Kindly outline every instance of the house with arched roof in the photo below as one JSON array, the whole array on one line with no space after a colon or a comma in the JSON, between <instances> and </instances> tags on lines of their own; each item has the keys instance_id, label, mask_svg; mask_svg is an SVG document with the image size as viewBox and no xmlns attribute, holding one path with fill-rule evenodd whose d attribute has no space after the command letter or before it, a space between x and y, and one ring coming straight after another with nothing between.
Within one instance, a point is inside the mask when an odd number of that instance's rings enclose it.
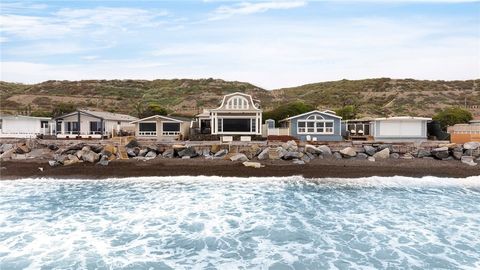
<instances>
[{"instance_id":1,"label":"house with arched roof","mask_svg":"<svg viewBox=\"0 0 480 270\"><path fill-rule=\"evenodd\" d=\"M333 111L323 111L315 110L309 112L286 118L279 121L281 128L289 130L289 135L303 141L343 141L341 122L341 117L336 115Z\"/></svg>"}]
</instances>

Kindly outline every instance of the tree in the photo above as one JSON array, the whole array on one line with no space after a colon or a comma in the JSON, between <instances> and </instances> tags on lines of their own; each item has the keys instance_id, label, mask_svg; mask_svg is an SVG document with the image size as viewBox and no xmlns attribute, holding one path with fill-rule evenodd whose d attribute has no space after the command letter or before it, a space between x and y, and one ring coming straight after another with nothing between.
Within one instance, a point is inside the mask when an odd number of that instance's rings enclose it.
<instances>
[{"instance_id":1,"label":"tree","mask_svg":"<svg viewBox=\"0 0 480 270\"><path fill-rule=\"evenodd\" d=\"M154 103L150 103L146 108L142 108L141 106L135 109L140 109L139 114L139 118L143 118L155 115L167 115L168 113L168 111L164 108L159 105L160 104Z\"/></svg>"},{"instance_id":2,"label":"tree","mask_svg":"<svg viewBox=\"0 0 480 270\"><path fill-rule=\"evenodd\" d=\"M461 123L468 123L469 121L473 119L472 113L468 111L459 107L452 107L441 110L438 113L434 115L433 120L439 121L442 128L442 129L446 130L447 127L450 126Z\"/></svg>"},{"instance_id":3,"label":"tree","mask_svg":"<svg viewBox=\"0 0 480 270\"><path fill-rule=\"evenodd\" d=\"M300 101L296 101L298 102L294 102L282 105L270 111L266 112L263 113L263 116L264 120L270 119L274 119L277 122L285 118L296 115L311 111L315 109L315 107L309 104L306 104Z\"/></svg>"},{"instance_id":4,"label":"tree","mask_svg":"<svg viewBox=\"0 0 480 270\"><path fill-rule=\"evenodd\" d=\"M343 120L355 119L357 114L357 109L355 106L351 105L346 105L341 108L336 110L335 111L338 116L342 117Z\"/></svg>"},{"instance_id":5,"label":"tree","mask_svg":"<svg viewBox=\"0 0 480 270\"><path fill-rule=\"evenodd\" d=\"M77 108L78 107L74 104L69 102L70 103L66 103L63 102L56 104L52 111L52 115L53 117L57 117L68 113L74 112Z\"/></svg>"}]
</instances>

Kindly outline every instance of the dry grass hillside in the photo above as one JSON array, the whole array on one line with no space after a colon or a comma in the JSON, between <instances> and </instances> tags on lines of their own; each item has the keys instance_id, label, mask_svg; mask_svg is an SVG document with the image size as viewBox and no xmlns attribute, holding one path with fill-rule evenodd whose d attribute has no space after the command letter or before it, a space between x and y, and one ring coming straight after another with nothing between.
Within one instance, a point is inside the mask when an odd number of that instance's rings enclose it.
<instances>
[{"instance_id":1,"label":"dry grass hillside","mask_svg":"<svg viewBox=\"0 0 480 270\"><path fill-rule=\"evenodd\" d=\"M253 95L257 99L261 100L263 108L267 110L284 103L295 101L303 101L321 109L335 109L347 105L356 105L361 115L370 116L397 115L411 115L430 116L438 109L449 106L464 105L465 101L475 115L480 115L480 111L474 107L480 105L480 90L478 84L480 80L456 81L423 81L408 79L400 80L385 78L361 80L347 80L318 83L269 91L244 82L226 81L215 79L203 79L197 80L185 79L163 80L95 80L73 81L48 81L32 85L0 82L0 104L2 113L15 113L27 110L34 112L49 112L60 103L72 103L80 107L132 114L136 114L134 108L137 103L156 103L173 113L185 115L194 115L203 109L216 107L224 94L240 91Z\"/></svg>"}]
</instances>

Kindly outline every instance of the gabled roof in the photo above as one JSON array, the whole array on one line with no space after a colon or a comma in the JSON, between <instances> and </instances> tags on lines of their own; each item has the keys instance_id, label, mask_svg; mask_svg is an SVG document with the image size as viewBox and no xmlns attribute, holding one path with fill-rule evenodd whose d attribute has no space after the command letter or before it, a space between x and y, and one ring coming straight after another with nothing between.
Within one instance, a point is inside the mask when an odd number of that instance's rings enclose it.
<instances>
[{"instance_id":1,"label":"gabled roof","mask_svg":"<svg viewBox=\"0 0 480 270\"><path fill-rule=\"evenodd\" d=\"M431 118L421 117L403 116L397 116L395 117L391 117L379 118L375 118L374 121L395 120L423 120L430 121L433 119Z\"/></svg>"},{"instance_id":2,"label":"gabled roof","mask_svg":"<svg viewBox=\"0 0 480 270\"><path fill-rule=\"evenodd\" d=\"M223 96L222 102L220 106L215 109L213 109L210 111L224 110L223 108L226 101L229 97L238 95L248 99L250 103L251 103L253 108L246 110L247 111L261 111L261 109L256 107L255 104L255 103L251 95L245 93L239 92L235 92L233 93L227 94Z\"/></svg>"},{"instance_id":3,"label":"gabled roof","mask_svg":"<svg viewBox=\"0 0 480 270\"><path fill-rule=\"evenodd\" d=\"M169 121L178 122L187 122L191 121L191 119L183 117L169 116L158 115L154 115L144 118L140 119L130 122L131 124L141 122L159 118L164 119Z\"/></svg>"},{"instance_id":4,"label":"gabled roof","mask_svg":"<svg viewBox=\"0 0 480 270\"><path fill-rule=\"evenodd\" d=\"M62 118L77 114L79 112L83 114L92 116L101 119L105 120L118 121L133 121L139 119L130 115L114 113L101 111L85 110L80 109L80 110L57 117L54 119Z\"/></svg>"},{"instance_id":5,"label":"gabled roof","mask_svg":"<svg viewBox=\"0 0 480 270\"><path fill-rule=\"evenodd\" d=\"M328 110L324 111L315 110L311 111L301 114L286 118L279 121L280 122L286 121L300 117L310 114L314 113L325 114L330 116L336 118L342 119L343 118L339 116L331 113L333 111Z\"/></svg>"}]
</instances>

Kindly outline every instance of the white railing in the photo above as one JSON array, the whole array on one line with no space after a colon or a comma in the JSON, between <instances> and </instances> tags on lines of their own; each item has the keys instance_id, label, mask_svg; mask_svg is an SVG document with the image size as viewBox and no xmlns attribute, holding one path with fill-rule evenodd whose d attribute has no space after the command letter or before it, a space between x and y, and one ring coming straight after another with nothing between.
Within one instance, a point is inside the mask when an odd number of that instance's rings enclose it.
<instances>
[{"instance_id":1,"label":"white railing","mask_svg":"<svg viewBox=\"0 0 480 270\"><path fill-rule=\"evenodd\" d=\"M287 128L271 128L267 129L267 135L282 136L288 136L289 134L289 129Z\"/></svg>"},{"instance_id":2,"label":"white railing","mask_svg":"<svg viewBox=\"0 0 480 270\"><path fill-rule=\"evenodd\" d=\"M180 132L178 131L166 131L162 132L162 135L167 136L175 136L180 135Z\"/></svg>"},{"instance_id":3,"label":"white railing","mask_svg":"<svg viewBox=\"0 0 480 270\"><path fill-rule=\"evenodd\" d=\"M138 134L140 136L157 136L157 132L155 131L139 131Z\"/></svg>"}]
</instances>

